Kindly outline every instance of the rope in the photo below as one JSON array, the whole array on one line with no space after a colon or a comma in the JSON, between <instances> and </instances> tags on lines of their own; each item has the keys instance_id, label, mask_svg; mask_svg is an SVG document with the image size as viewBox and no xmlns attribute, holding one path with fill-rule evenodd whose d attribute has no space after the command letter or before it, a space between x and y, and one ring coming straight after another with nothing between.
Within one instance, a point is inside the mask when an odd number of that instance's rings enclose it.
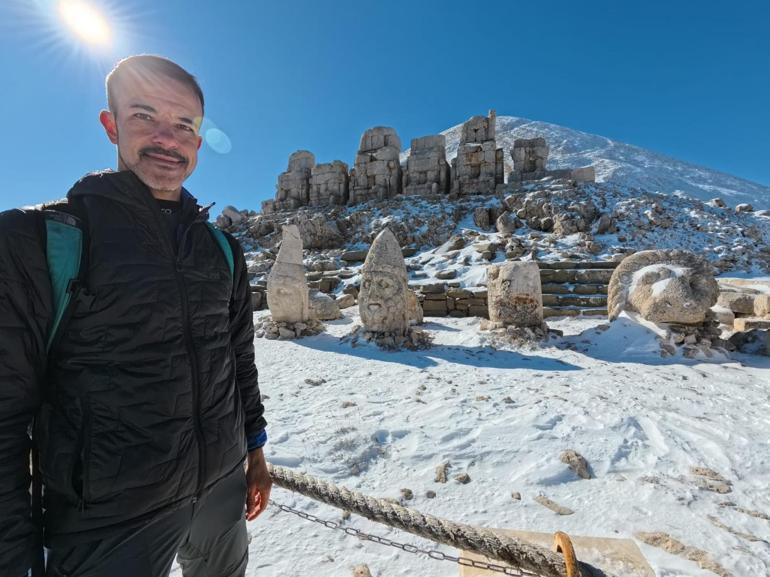
<instances>
[{"instance_id":1,"label":"rope","mask_svg":"<svg viewBox=\"0 0 770 577\"><path fill-rule=\"evenodd\" d=\"M268 464L268 469L275 484L279 486L341 509L353 512L364 517L455 548L477 552L487 557L503 561L515 567L547 577L568 577L564 557L546 549L485 529L457 523L401 506L386 500L373 498L282 467Z\"/></svg>"}]
</instances>

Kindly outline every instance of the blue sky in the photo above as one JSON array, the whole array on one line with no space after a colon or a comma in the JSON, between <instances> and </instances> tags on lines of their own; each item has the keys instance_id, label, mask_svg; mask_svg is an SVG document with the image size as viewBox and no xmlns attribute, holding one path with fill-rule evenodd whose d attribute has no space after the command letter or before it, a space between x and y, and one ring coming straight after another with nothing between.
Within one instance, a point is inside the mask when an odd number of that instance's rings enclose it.
<instances>
[{"instance_id":1,"label":"blue sky","mask_svg":"<svg viewBox=\"0 0 770 577\"><path fill-rule=\"evenodd\" d=\"M186 185L201 201L258 210L260 201L273 196L277 174L285 169L289 153L301 148L313 150L319 163L339 159L351 164L362 131L373 125L395 126L406 147L412 137L435 133L495 107L497 113L551 122L619 140L770 185L770 3L765 1L725 2L526 1L294 1L86 0L106 13L115 32L108 48L90 49L65 29L56 15L57 0L1 0L0 11L0 105L3 111L3 137L0 141L0 209L61 197L80 176L93 169L115 167L115 154L96 119L105 102L102 78L118 58L135 53L158 53L178 61L198 77L205 91L207 118L230 138L232 149L224 155L204 145L198 168Z\"/></svg>"}]
</instances>

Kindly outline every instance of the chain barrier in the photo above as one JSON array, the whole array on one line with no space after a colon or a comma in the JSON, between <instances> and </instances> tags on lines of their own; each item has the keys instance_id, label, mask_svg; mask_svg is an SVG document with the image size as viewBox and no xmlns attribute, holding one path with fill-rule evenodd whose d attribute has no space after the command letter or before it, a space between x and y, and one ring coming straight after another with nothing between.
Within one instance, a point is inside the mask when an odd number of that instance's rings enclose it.
<instances>
[{"instance_id":1,"label":"chain barrier","mask_svg":"<svg viewBox=\"0 0 770 577\"><path fill-rule=\"evenodd\" d=\"M350 527L343 527L340 523L323 519L313 515L276 502L271 500L270 505L276 507L281 511L293 514L305 520L320 524L327 528L341 531L350 536L356 537L364 541L369 541L383 545L390 546L408 553L421 554L433 559L453 562L465 566L482 569L518 577L539 577L536 573L512 567L468 558L449 555L434 549L424 549L414 545L398 542L385 537L375 535Z\"/></svg>"}]
</instances>

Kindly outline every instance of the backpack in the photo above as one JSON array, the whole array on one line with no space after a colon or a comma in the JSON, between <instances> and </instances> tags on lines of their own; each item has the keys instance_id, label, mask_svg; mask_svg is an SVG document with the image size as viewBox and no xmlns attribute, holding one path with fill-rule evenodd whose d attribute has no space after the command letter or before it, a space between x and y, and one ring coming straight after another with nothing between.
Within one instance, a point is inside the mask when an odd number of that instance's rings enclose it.
<instances>
[{"instance_id":1,"label":"backpack","mask_svg":"<svg viewBox=\"0 0 770 577\"><path fill-rule=\"evenodd\" d=\"M84 283L87 270L88 247L87 222L85 211L76 204L70 203L65 205L60 203L43 207L38 213L42 220L42 231L44 235L46 256L53 297L53 318L46 345L46 349L49 354L53 350L72 311L73 298ZM42 480L39 468L39 455L36 444L32 444L32 492L31 499L33 524L36 528L36 550L32 562L31 577L44 577L42 501ZM234 278L234 256L232 248L223 232L207 221L206 225L222 251L230 271L231 283ZM37 429L37 418L31 427L33 442Z\"/></svg>"}]
</instances>

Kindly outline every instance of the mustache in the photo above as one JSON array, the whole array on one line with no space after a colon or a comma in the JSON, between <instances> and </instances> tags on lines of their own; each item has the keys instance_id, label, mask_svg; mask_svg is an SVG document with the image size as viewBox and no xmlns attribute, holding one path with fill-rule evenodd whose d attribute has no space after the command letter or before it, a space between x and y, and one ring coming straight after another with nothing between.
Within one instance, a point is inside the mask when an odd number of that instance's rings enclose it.
<instances>
[{"instance_id":1,"label":"mustache","mask_svg":"<svg viewBox=\"0 0 770 577\"><path fill-rule=\"evenodd\" d=\"M186 164L189 160L178 152L173 150L167 150L160 147L146 147L139 150L139 154L143 156L149 153L161 154L167 156L172 157Z\"/></svg>"}]
</instances>

